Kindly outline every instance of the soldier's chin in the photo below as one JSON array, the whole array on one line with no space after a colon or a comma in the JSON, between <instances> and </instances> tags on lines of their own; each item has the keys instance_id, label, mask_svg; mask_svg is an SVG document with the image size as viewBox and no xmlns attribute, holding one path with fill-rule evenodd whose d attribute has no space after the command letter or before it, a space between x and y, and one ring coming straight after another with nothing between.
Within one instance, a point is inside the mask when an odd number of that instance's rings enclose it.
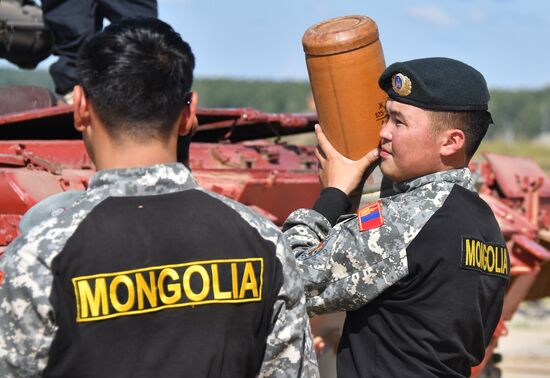
<instances>
[{"instance_id":1,"label":"soldier's chin","mask_svg":"<svg viewBox=\"0 0 550 378\"><path fill-rule=\"evenodd\" d=\"M380 165L380 169L384 177L394 182L399 182L399 176L395 170L392 166L391 162L385 159L382 159Z\"/></svg>"}]
</instances>

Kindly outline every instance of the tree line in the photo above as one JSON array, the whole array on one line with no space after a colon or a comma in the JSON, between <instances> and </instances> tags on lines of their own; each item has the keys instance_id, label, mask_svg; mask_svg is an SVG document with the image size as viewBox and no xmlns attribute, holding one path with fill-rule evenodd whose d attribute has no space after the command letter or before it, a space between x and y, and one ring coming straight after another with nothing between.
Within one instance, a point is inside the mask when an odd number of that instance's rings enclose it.
<instances>
[{"instance_id":1,"label":"tree line","mask_svg":"<svg viewBox=\"0 0 550 378\"><path fill-rule=\"evenodd\" d=\"M222 78L196 78L192 88L200 94L200 107L215 108L242 107L250 107L267 112L298 112L311 111L311 91L308 81L287 81L245 80ZM542 89L530 90L491 90L490 110L496 125L490 128L489 137L498 137L531 139L542 133L550 133L550 86ZM0 72L0 87L15 85L37 85L46 87L53 91L53 83L47 71L43 70L25 71L7 68L2 68Z\"/></svg>"}]
</instances>

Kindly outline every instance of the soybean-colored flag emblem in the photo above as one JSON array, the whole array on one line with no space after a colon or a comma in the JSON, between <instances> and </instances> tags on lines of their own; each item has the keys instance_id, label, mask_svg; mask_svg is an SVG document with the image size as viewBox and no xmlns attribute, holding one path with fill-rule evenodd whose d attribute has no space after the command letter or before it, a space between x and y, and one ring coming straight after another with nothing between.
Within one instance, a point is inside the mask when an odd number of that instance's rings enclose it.
<instances>
[{"instance_id":1,"label":"soybean-colored flag emblem","mask_svg":"<svg viewBox=\"0 0 550 378\"><path fill-rule=\"evenodd\" d=\"M384 223L384 218L383 220L381 201L379 200L366 206L358 211L358 222L360 231L365 231L373 229L382 226Z\"/></svg>"}]
</instances>

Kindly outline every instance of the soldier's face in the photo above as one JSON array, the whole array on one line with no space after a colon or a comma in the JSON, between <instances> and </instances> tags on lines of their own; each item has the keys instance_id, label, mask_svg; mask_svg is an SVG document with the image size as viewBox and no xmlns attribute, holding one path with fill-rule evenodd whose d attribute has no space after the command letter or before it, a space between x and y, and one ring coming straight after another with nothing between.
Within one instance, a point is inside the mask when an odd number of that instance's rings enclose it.
<instances>
[{"instance_id":1,"label":"soldier's face","mask_svg":"<svg viewBox=\"0 0 550 378\"><path fill-rule=\"evenodd\" d=\"M386 106L388 117L380 132L381 142L381 169L384 175L396 182L402 181L439 171L441 167L440 148L438 141L431 131L429 112L423 109L391 100L388 100Z\"/></svg>"}]
</instances>

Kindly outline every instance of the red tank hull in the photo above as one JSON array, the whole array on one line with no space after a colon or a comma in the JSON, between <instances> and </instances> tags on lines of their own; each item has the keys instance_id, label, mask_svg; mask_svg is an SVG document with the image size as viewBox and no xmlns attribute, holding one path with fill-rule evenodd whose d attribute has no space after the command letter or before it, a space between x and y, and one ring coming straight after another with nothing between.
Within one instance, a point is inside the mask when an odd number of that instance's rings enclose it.
<instances>
[{"instance_id":1,"label":"red tank hull","mask_svg":"<svg viewBox=\"0 0 550 378\"><path fill-rule=\"evenodd\" d=\"M311 207L320 191L317 171L318 167L313 146L297 146L278 142L279 137L312 131L316 120L315 114L270 114L252 109L199 109L198 116L200 125L191 145L190 166L195 176L202 186L248 205L280 226L291 211L301 207ZM55 193L72 189L85 189L94 169L78 133L72 128L72 108L65 104L15 113L0 115L0 254L19 233L18 224L23 214L35 203ZM492 208L506 238L511 257L511 283L507 292L501 325L495 335L482 364L471 373L475 377L491 360L498 337L506 332L505 326L524 299L534 299L550 296L550 265L544 265L550 258L550 180L532 159L487 154L483 162L472 164L471 168L479 177L480 194ZM323 335L334 333L341 321L341 316L312 320L314 330Z\"/></svg>"}]
</instances>

